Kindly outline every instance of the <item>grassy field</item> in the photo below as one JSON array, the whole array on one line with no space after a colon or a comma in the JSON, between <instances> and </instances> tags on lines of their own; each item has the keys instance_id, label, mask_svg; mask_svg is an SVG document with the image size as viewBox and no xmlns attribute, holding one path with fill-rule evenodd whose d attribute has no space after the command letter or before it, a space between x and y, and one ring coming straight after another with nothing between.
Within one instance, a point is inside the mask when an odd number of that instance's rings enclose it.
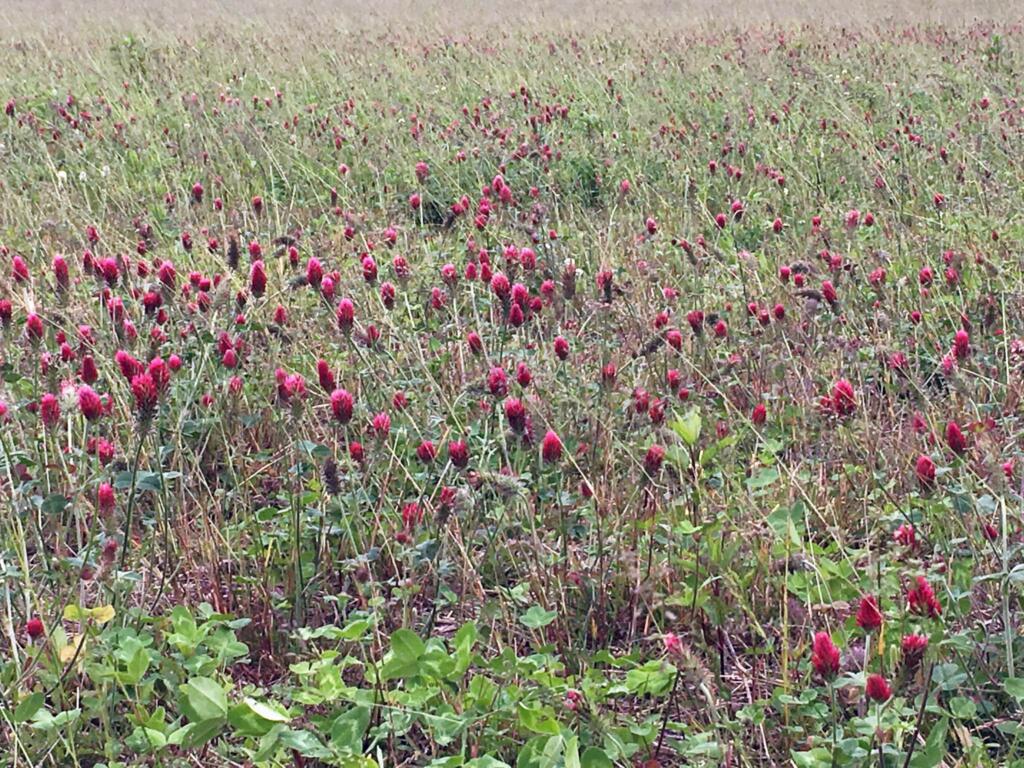
<instances>
[{"instance_id":1,"label":"grassy field","mask_svg":"<svg viewBox=\"0 0 1024 768\"><path fill-rule=\"evenodd\" d=\"M0 8L0 506L0 766L251 766L604 768L608 766L868 766L914 768L1024 765L1024 45L1024 27L1009 4L899 6L595 4L585 16L579 4L417 4L276 6L269 3L77 4L49 0Z\"/></svg>"}]
</instances>

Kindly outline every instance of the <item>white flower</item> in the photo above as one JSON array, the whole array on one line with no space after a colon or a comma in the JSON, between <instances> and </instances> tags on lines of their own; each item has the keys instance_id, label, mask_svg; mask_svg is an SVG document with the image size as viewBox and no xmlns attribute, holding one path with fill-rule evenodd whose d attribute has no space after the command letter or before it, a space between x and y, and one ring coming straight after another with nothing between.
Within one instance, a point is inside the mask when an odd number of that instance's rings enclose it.
<instances>
[{"instance_id":1,"label":"white flower","mask_svg":"<svg viewBox=\"0 0 1024 768\"><path fill-rule=\"evenodd\" d=\"M87 182L88 178L86 171L82 170L78 175L79 182L83 183Z\"/></svg>"},{"instance_id":2,"label":"white flower","mask_svg":"<svg viewBox=\"0 0 1024 768\"><path fill-rule=\"evenodd\" d=\"M109 165L103 165L100 172L102 178L106 178L109 177L111 170Z\"/></svg>"},{"instance_id":3,"label":"white flower","mask_svg":"<svg viewBox=\"0 0 1024 768\"><path fill-rule=\"evenodd\" d=\"M67 180L67 173L62 170L57 172L57 179L59 184L64 184Z\"/></svg>"}]
</instances>

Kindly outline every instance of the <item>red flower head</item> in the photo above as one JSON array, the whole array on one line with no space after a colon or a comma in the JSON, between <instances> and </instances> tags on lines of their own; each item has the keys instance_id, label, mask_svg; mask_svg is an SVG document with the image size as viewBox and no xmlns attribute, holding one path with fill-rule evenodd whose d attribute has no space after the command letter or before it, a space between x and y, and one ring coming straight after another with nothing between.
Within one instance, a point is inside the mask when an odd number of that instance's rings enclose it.
<instances>
[{"instance_id":1,"label":"red flower head","mask_svg":"<svg viewBox=\"0 0 1024 768\"><path fill-rule=\"evenodd\" d=\"M518 304L513 304L509 310L507 317L507 320L510 326L517 327L522 326L525 321L525 316L522 307Z\"/></svg>"},{"instance_id":2,"label":"red flower head","mask_svg":"<svg viewBox=\"0 0 1024 768\"><path fill-rule=\"evenodd\" d=\"M936 478L936 467L934 461L928 456L923 454L918 457L915 467L915 473L919 485L923 490L928 490L934 487Z\"/></svg>"},{"instance_id":3,"label":"red flower head","mask_svg":"<svg viewBox=\"0 0 1024 768\"><path fill-rule=\"evenodd\" d=\"M917 576L914 586L907 593L908 608L911 612L937 619L942 613L941 605L936 597L932 588L924 576Z\"/></svg>"},{"instance_id":4,"label":"red flower head","mask_svg":"<svg viewBox=\"0 0 1024 768\"><path fill-rule=\"evenodd\" d=\"M836 289L831 281L825 280L822 284L822 295L826 301L831 305L833 305L838 301L838 297Z\"/></svg>"},{"instance_id":5,"label":"red flower head","mask_svg":"<svg viewBox=\"0 0 1024 768\"><path fill-rule=\"evenodd\" d=\"M817 674L825 680L830 680L838 674L840 666L840 653L827 632L819 632L814 635L811 662Z\"/></svg>"},{"instance_id":6,"label":"red flower head","mask_svg":"<svg viewBox=\"0 0 1024 768\"><path fill-rule=\"evenodd\" d=\"M386 437L389 433L391 425L390 417L387 413L382 411L375 415L372 420L371 425L372 429L376 436L381 438Z\"/></svg>"},{"instance_id":7,"label":"red flower head","mask_svg":"<svg viewBox=\"0 0 1024 768\"><path fill-rule=\"evenodd\" d=\"M23 258L19 255L15 255L12 260L12 266L11 271L12 277L16 282L20 283L28 281L30 278L30 273L27 265Z\"/></svg>"},{"instance_id":8,"label":"red flower head","mask_svg":"<svg viewBox=\"0 0 1024 768\"><path fill-rule=\"evenodd\" d=\"M327 361L323 359L318 359L317 364L318 381L321 387L325 392L332 393L336 388L335 377Z\"/></svg>"},{"instance_id":9,"label":"red flower head","mask_svg":"<svg viewBox=\"0 0 1024 768\"><path fill-rule=\"evenodd\" d=\"M970 337L967 331L963 329L958 329L954 338L953 350L954 357L958 360L964 360L970 353Z\"/></svg>"},{"instance_id":10,"label":"red flower head","mask_svg":"<svg viewBox=\"0 0 1024 768\"><path fill-rule=\"evenodd\" d=\"M54 427L60 419L61 411L59 402L57 397L51 393L44 393L39 402L39 409L40 417L45 427L50 428Z\"/></svg>"},{"instance_id":11,"label":"red flower head","mask_svg":"<svg viewBox=\"0 0 1024 768\"><path fill-rule=\"evenodd\" d=\"M336 389L331 392L330 401L331 407L334 418L341 424L347 424L351 419L353 414L354 400L352 395L346 389Z\"/></svg>"},{"instance_id":12,"label":"red flower head","mask_svg":"<svg viewBox=\"0 0 1024 768\"><path fill-rule=\"evenodd\" d=\"M909 634L902 637L901 645L904 665L909 670L916 668L922 660L927 649L929 642L928 637L920 634Z\"/></svg>"},{"instance_id":13,"label":"red flower head","mask_svg":"<svg viewBox=\"0 0 1024 768\"><path fill-rule=\"evenodd\" d=\"M562 336L557 336L554 341L554 351L558 359L563 361L567 359L569 355L569 342Z\"/></svg>"},{"instance_id":14,"label":"red flower head","mask_svg":"<svg viewBox=\"0 0 1024 768\"><path fill-rule=\"evenodd\" d=\"M339 303L336 313L336 318L337 324L340 330L345 333L349 333L353 328L355 310L353 301L349 298L342 298Z\"/></svg>"},{"instance_id":15,"label":"red flower head","mask_svg":"<svg viewBox=\"0 0 1024 768\"><path fill-rule=\"evenodd\" d=\"M752 422L757 426L762 426L766 421L767 414L766 411L766 407L764 403L758 403L754 408L751 415Z\"/></svg>"},{"instance_id":16,"label":"red flower head","mask_svg":"<svg viewBox=\"0 0 1024 768\"><path fill-rule=\"evenodd\" d=\"M155 410L158 402L158 390L157 385L150 373L146 372L135 375L131 381L131 388L135 401L136 410L141 418L149 418Z\"/></svg>"},{"instance_id":17,"label":"red flower head","mask_svg":"<svg viewBox=\"0 0 1024 768\"><path fill-rule=\"evenodd\" d=\"M840 416L849 416L856 410L857 404L857 400L855 391L851 383L845 379L839 379L833 386L830 403L833 411Z\"/></svg>"},{"instance_id":18,"label":"red flower head","mask_svg":"<svg viewBox=\"0 0 1024 768\"><path fill-rule=\"evenodd\" d=\"M673 328L666 331L665 336L666 341L670 347L676 350L680 350L682 346L682 333L677 329Z\"/></svg>"},{"instance_id":19,"label":"red flower head","mask_svg":"<svg viewBox=\"0 0 1024 768\"><path fill-rule=\"evenodd\" d=\"M644 466L647 473L652 476L656 475L659 471L662 465L665 455L665 451L663 447L657 444L653 444L649 448L646 453L644 460Z\"/></svg>"},{"instance_id":20,"label":"red flower head","mask_svg":"<svg viewBox=\"0 0 1024 768\"><path fill-rule=\"evenodd\" d=\"M968 446L967 440L958 424L951 420L946 426L945 435L946 442L950 449L959 456L963 456L966 453Z\"/></svg>"},{"instance_id":21,"label":"red flower head","mask_svg":"<svg viewBox=\"0 0 1024 768\"><path fill-rule=\"evenodd\" d=\"M82 381L86 384L91 384L98 380L99 374L94 359L90 354L83 356L79 374Z\"/></svg>"},{"instance_id":22,"label":"red flower head","mask_svg":"<svg viewBox=\"0 0 1024 768\"><path fill-rule=\"evenodd\" d=\"M113 487L108 483L103 483L98 487L97 498L97 506L102 516L107 517L114 511L115 505L115 493Z\"/></svg>"},{"instance_id":23,"label":"red flower head","mask_svg":"<svg viewBox=\"0 0 1024 768\"><path fill-rule=\"evenodd\" d=\"M893 694L890 685L882 675L878 674L872 674L867 677L865 693L868 699L876 702L883 703L889 700Z\"/></svg>"},{"instance_id":24,"label":"red flower head","mask_svg":"<svg viewBox=\"0 0 1024 768\"><path fill-rule=\"evenodd\" d=\"M44 324L40 316L35 313L31 313L26 317L25 324L25 332L30 341L37 342L43 338L45 331Z\"/></svg>"},{"instance_id":25,"label":"red flower head","mask_svg":"<svg viewBox=\"0 0 1024 768\"><path fill-rule=\"evenodd\" d=\"M490 282L491 289L502 301L506 301L510 297L511 286L509 280L503 273L499 272L493 275Z\"/></svg>"},{"instance_id":26,"label":"red flower head","mask_svg":"<svg viewBox=\"0 0 1024 768\"><path fill-rule=\"evenodd\" d=\"M665 633L663 638L663 642L666 653L672 656L677 656L683 653L683 644L681 638L674 633Z\"/></svg>"},{"instance_id":27,"label":"red flower head","mask_svg":"<svg viewBox=\"0 0 1024 768\"><path fill-rule=\"evenodd\" d=\"M118 548L118 543L116 539L112 538L107 538L101 552L101 563L109 567L114 561Z\"/></svg>"},{"instance_id":28,"label":"red flower head","mask_svg":"<svg viewBox=\"0 0 1024 768\"><path fill-rule=\"evenodd\" d=\"M267 282L267 277L263 261L257 258L252 264L250 272L250 291L256 298L263 296L266 290Z\"/></svg>"},{"instance_id":29,"label":"red flower head","mask_svg":"<svg viewBox=\"0 0 1024 768\"><path fill-rule=\"evenodd\" d=\"M307 390L305 380L300 374L295 373L286 376L284 382L284 390L287 394L287 399L296 398L296 401L301 401L307 396Z\"/></svg>"},{"instance_id":30,"label":"red flower head","mask_svg":"<svg viewBox=\"0 0 1024 768\"><path fill-rule=\"evenodd\" d=\"M614 362L609 362L603 366L601 372L602 384L609 388L614 387L617 373L617 368Z\"/></svg>"},{"instance_id":31,"label":"red flower head","mask_svg":"<svg viewBox=\"0 0 1024 768\"><path fill-rule=\"evenodd\" d=\"M507 376L503 368L496 366L490 369L488 376L488 388L491 394L497 397L504 397L507 393L508 389L507 384Z\"/></svg>"},{"instance_id":32,"label":"red flower head","mask_svg":"<svg viewBox=\"0 0 1024 768\"><path fill-rule=\"evenodd\" d=\"M463 440L449 442L448 447L448 451L449 459L456 468L463 469L468 465L469 457L469 453L467 445Z\"/></svg>"},{"instance_id":33,"label":"red flower head","mask_svg":"<svg viewBox=\"0 0 1024 768\"><path fill-rule=\"evenodd\" d=\"M367 254L361 259L361 264L364 280L368 283L373 283L377 280L378 270L376 263L372 256Z\"/></svg>"},{"instance_id":34,"label":"red flower head","mask_svg":"<svg viewBox=\"0 0 1024 768\"><path fill-rule=\"evenodd\" d=\"M650 397L647 391L638 387L633 392L633 409L639 414L643 414L648 411L650 404Z\"/></svg>"},{"instance_id":35,"label":"red flower head","mask_svg":"<svg viewBox=\"0 0 1024 768\"><path fill-rule=\"evenodd\" d=\"M69 270L66 259L60 254L53 256L52 264L52 268L58 287L63 290L67 288L69 284Z\"/></svg>"},{"instance_id":36,"label":"red flower head","mask_svg":"<svg viewBox=\"0 0 1024 768\"><path fill-rule=\"evenodd\" d=\"M31 640L36 640L44 634L45 630L43 623L38 617L33 617L26 622L26 632Z\"/></svg>"},{"instance_id":37,"label":"red flower head","mask_svg":"<svg viewBox=\"0 0 1024 768\"><path fill-rule=\"evenodd\" d=\"M553 464L562 458L562 440L555 434L554 430L549 429L545 435L540 447L540 454L546 463Z\"/></svg>"},{"instance_id":38,"label":"red flower head","mask_svg":"<svg viewBox=\"0 0 1024 768\"><path fill-rule=\"evenodd\" d=\"M526 426L526 411L522 401L516 398L510 398L504 402L505 415L512 430L518 434L522 434Z\"/></svg>"},{"instance_id":39,"label":"red flower head","mask_svg":"<svg viewBox=\"0 0 1024 768\"><path fill-rule=\"evenodd\" d=\"M165 361L158 357L151 360L147 367L147 372L151 376L159 394L163 392L168 388L170 380L170 371Z\"/></svg>"},{"instance_id":40,"label":"red flower head","mask_svg":"<svg viewBox=\"0 0 1024 768\"><path fill-rule=\"evenodd\" d=\"M467 344L471 352L478 355L482 353L483 349L482 339L476 331L470 331L466 338Z\"/></svg>"},{"instance_id":41,"label":"red flower head","mask_svg":"<svg viewBox=\"0 0 1024 768\"><path fill-rule=\"evenodd\" d=\"M310 257L307 263L306 274L307 284L313 287L319 287L323 279L324 275L323 268L319 260L315 257Z\"/></svg>"},{"instance_id":42,"label":"red flower head","mask_svg":"<svg viewBox=\"0 0 1024 768\"><path fill-rule=\"evenodd\" d=\"M893 539L900 544L911 549L916 546L916 536L914 528L912 525L904 523L899 526L893 535Z\"/></svg>"},{"instance_id":43,"label":"red flower head","mask_svg":"<svg viewBox=\"0 0 1024 768\"><path fill-rule=\"evenodd\" d=\"M404 505L402 509L402 516L404 528L408 531L412 530L422 521L423 515L423 510L417 502L411 502Z\"/></svg>"},{"instance_id":44,"label":"red flower head","mask_svg":"<svg viewBox=\"0 0 1024 768\"><path fill-rule=\"evenodd\" d=\"M433 442L424 439L417 448L416 453L418 458L422 463L427 464L433 462L436 457L437 450Z\"/></svg>"},{"instance_id":45,"label":"red flower head","mask_svg":"<svg viewBox=\"0 0 1024 768\"><path fill-rule=\"evenodd\" d=\"M380 292L381 300L387 310L393 309L396 295L395 286L391 283L386 281L380 285Z\"/></svg>"},{"instance_id":46,"label":"red flower head","mask_svg":"<svg viewBox=\"0 0 1024 768\"><path fill-rule=\"evenodd\" d=\"M524 388L530 385L532 379L532 375L529 368L525 362L518 362L516 369L516 380L519 385Z\"/></svg>"},{"instance_id":47,"label":"red flower head","mask_svg":"<svg viewBox=\"0 0 1024 768\"><path fill-rule=\"evenodd\" d=\"M693 310L687 313L687 321L690 326L693 333L698 335L702 332L704 321L704 313L700 310Z\"/></svg>"},{"instance_id":48,"label":"red flower head","mask_svg":"<svg viewBox=\"0 0 1024 768\"><path fill-rule=\"evenodd\" d=\"M883 616L880 610L876 597L872 595L862 597L856 618L856 622L861 628L867 632L877 630L883 624Z\"/></svg>"},{"instance_id":49,"label":"red flower head","mask_svg":"<svg viewBox=\"0 0 1024 768\"><path fill-rule=\"evenodd\" d=\"M94 421L100 418L103 414L103 405L100 397L89 385L82 385L78 390L78 402L80 411L88 421Z\"/></svg>"},{"instance_id":50,"label":"red flower head","mask_svg":"<svg viewBox=\"0 0 1024 768\"><path fill-rule=\"evenodd\" d=\"M348 452L349 458L357 464L362 464L365 457L363 450L363 444L354 440L348 444Z\"/></svg>"}]
</instances>

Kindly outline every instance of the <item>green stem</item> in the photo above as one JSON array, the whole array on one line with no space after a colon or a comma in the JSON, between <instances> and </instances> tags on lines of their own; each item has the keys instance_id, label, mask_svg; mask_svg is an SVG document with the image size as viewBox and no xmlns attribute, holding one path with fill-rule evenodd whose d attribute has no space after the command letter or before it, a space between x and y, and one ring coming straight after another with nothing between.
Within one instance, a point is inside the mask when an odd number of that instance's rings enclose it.
<instances>
[{"instance_id":1,"label":"green stem","mask_svg":"<svg viewBox=\"0 0 1024 768\"><path fill-rule=\"evenodd\" d=\"M123 531L123 539L119 570L124 570L128 551L128 545L134 510L137 486L137 477L142 449L145 441L145 437L148 430L147 426L142 426L132 464L132 471L125 523Z\"/></svg>"}]
</instances>

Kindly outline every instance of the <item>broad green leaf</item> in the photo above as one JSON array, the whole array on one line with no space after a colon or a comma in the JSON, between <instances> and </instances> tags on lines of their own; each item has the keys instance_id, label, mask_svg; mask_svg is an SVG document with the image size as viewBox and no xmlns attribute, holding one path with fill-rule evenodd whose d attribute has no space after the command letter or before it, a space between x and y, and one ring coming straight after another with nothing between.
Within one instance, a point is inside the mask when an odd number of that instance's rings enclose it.
<instances>
[{"instance_id":1,"label":"broad green leaf","mask_svg":"<svg viewBox=\"0 0 1024 768\"><path fill-rule=\"evenodd\" d=\"M181 708L182 712L190 722L195 723L226 717L228 710L228 704L226 695L222 687L214 679L203 677L194 677L180 687L181 695Z\"/></svg>"},{"instance_id":2,"label":"broad green leaf","mask_svg":"<svg viewBox=\"0 0 1024 768\"><path fill-rule=\"evenodd\" d=\"M81 714L81 708L77 708L69 710L61 711L54 716L45 709L39 709L32 717L29 727L38 730L49 732L55 731L78 720Z\"/></svg>"},{"instance_id":3,"label":"broad green leaf","mask_svg":"<svg viewBox=\"0 0 1024 768\"><path fill-rule=\"evenodd\" d=\"M83 609L76 604L69 604L64 608L63 615L64 621L75 622L85 621L88 617L88 609Z\"/></svg>"},{"instance_id":4,"label":"broad green leaf","mask_svg":"<svg viewBox=\"0 0 1024 768\"><path fill-rule=\"evenodd\" d=\"M187 748L193 749L201 746L218 736L223 729L226 722L225 718L219 717L199 722L191 723L188 731L184 733L181 745Z\"/></svg>"},{"instance_id":5,"label":"broad green leaf","mask_svg":"<svg viewBox=\"0 0 1024 768\"><path fill-rule=\"evenodd\" d=\"M83 608L75 604L68 604L63 611L63 617L64 621L83 622L91 619L99 624L104 624L113 619L116 614L115 610L112 605L99 606L89 609Z\"/></svg>"},{"instance_id":6,"label":"broad green leaf","mask_svg":"<svg viewBox=\"0 0 1024 768\"><path fill-rule=\"evenodd\" d=\"M912 757L909 768L937 768L943 761L946 755L945 745L948 728L948 720L944 718L933 726L923 747L919 748Z\"/></svg>"},{"instance_id":7,"label":"broad green leaf","mask_svg":"<svg viewBox=\"0 0 1024 768\"><path fill-rule=\"evenodd\" d=\"M1012 697L1020 701L1024 702L1024 678L1011 677L1006 679L1004 682L1004 687L1007 693Z\"/></svg>"},{"instance_id":8,"label":"broad green leaf","mask_svg":"<svg viewBox=\"0 0 1024 768\"><path fill-rule=\"evenodd\" d=\"M794 764L798 768L825 768L832 765L832 757L829 750L819 747L806 752L791 752Z\"/></svg>"},{"instance_id":9,"label":"broad green leaf","mask_svg":"<svg viewBox=\"0 0 1024 768\"><path fill-rule=\"evenodd\" d=\"M626 689L631 693L639 695L659 695L667 692L673 680L675 673L675 668L670 665L665 665L659 660L654 659L637 668L627 671L625 683Z\"/></svg>"},{"instance_id":10,"label":"broad green leaf","mask_svg":"<svg viewBox=\"0 0 1024 768\"><path fill-rule=\"evenodd\" d=\"M557 612L553 611L545 610L538 605L533 605L526 612L519 616L519 621L525 626L532 629L538 629L546 626L552 623L557 616Z\"/></svg>"},{"instance_id":11,"label":"broad green leaf","mask_svg":"<svg viewBox=\"0 0 1024 768\"><path fill-rule=\"evenodd\" d=\"M335 748L352 753L361 754L363 750L363 739L369 726L371 713L369 707L363 706L357 706L338 716L334 721L330 730L330 741Z\"/></svg>"},{"instance_id":12,"label":"broad green leaf","mask_svg":"<svg viewBox=\"0 0 1024 768\"><path fill-rule=\"evenodd\" d=\"M746 481L747 488L752 491L762 489L772 485L779 479L780 473L778 469L774 467L761 468Z\"/></svg>"},{"instance_id":13,"label":"broad green leaf","mask_svg":"<svg viewBox=\"0 0 1024 768\"><path fill-rule=\"evenodd\" d=\"M279 736L280 743L287 748L296 751L302 756L317 759L332 759L332 752L323 746L313 733L303 730L285 729Z\"/></svg>"},{"instance_id":14,"label":"broad green leaf","mask_svg":"<svg viewBox=\"0 0 1024 768\"><path fill-rule=\"evenodd\" d=\"M674 421L669 425L672 429L683 441L688 446L693 447L698 441L700 436L702 425L702 420L699 412L695 407L680 419Z\"/></svg>"},{"instance_id":15,"label":"broad green leaf","mask_svg":"<svg viewBox=\"0 0 1024 768\"><path fill-rule=\"evenodd\" d=\"M262 736L269 732L276 724L289 722L290 718L267 705L254 699L247 697L241 702L230 709L227 718L232 727L241 733L252 736Z\"/></svg>"},{"instance_id":16,"label":"broad green leaf","mask_svg":"<svg viewBox=\"0 0 1024 768\"><path fill-rule=\"evenodd\" d=\"M391 650L381 670L382 679L406 678L415 675L419 672L420 660L426 649L425 644L421 638L413 632L407 629L398 629L391 635Z\"/></svg>"},{"instance_id":17,"label":"broad green leaf","mask_svg":"<svg viewBox=\"0 0 1024 768\"><path fill-rule=\"evenodd\" d=\"M521 702L518 707L520 724L528 730L534 733L556 735L560 733L560 728L552 710L548 707L536 706L531 707Z\"/></svg>"},{"instance_id":18,"label":"broad green leaf","mask_svg":"<svg viewBox=\"0 0 1024 768\"><path fill-rule=\"evenodd\" d=\"M98 606L89 610L90 617L98 624L102 625L112 620L116 616L116 611L112 605L107 605L103 606Z\"/></svg>"},{"instance_id":19,"label":"broad green leaf","mask_svg":"<svg viewBox=\"0 0 1024 768\"><path fill-rule=\"evenodd\" d=\"M41 692L35 692L30 695L20 702L13 713L13 722L16 724L25 722L32 718L42 707L45 702L45 695Z\"/></svg>"},{"instance_id":20,"label":"broad green leaf","mask_svg":"<svg viewBox=\"0 0 1024 768\"><path fill-rule=\"evenodd\" d=\"M579 739L576 735L565 739L564 750L564 764L565 768L581 768L581 761L579 753Z\"/></svg>"},{"instance_id":21,"label":"broad green leaf","mask_svg":"<svg viewBox=\"0 0 1024 768\"><path fill-rule=\"evenodd\" d=\"M129 661L126 668L126 679L123 681L127 684L137 684L143 677L148 669L150 662L150 658L149 653L146 648L140 645L136 650Z\"/></svg>"},{"instance_id":22,"label":"broad green leaf","mask_svg":"<svg viewBox=\"0 0 1024 768\"><path fill-rule=\"evenodd\" d=\"M418 660L424 653L426 649L424 641L415 633L407 629L398 629L391 635L391 651L396 657L405 662Z\"/></svg>"},{"instance_id":23,"label":"broad green leaf","mask_svg":"<svg viewBox=\"0 0 1024 768\"><path fill-rule=\"evenodd\" d=\"M962 696L952 697L949 703L950 710L956 719L965 720L969 720L974 718L977 713L977 705L970 699Z\"/></svg>"},{"instance_id":24,"label":"broad green leaf","mask_svg":"<svg viewBox=\"0 0 1024 768\"><path fill-rule=\"evenodd\" d=\"M604 751L596 747L589 747L583 752L580 762L581 768L613 768L613 762Z\"/></svg>"}]
</instances>

